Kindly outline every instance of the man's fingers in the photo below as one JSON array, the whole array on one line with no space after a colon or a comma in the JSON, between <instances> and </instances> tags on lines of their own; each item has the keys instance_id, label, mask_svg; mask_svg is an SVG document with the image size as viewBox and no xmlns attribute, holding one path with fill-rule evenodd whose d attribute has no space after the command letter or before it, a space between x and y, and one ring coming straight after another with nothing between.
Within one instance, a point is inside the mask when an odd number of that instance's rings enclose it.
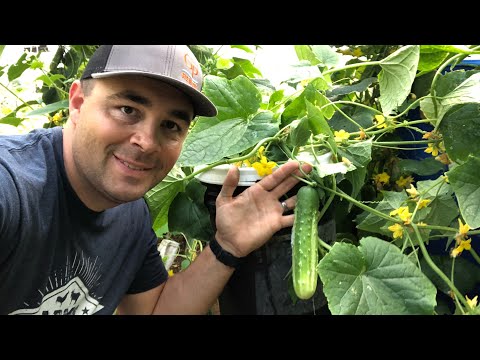
<instances>
[{"instance_id":1,"label":"man's fingers","mask_svg":"<svg viewBox=\"0 0 480 360\"><path fill-rule=\"evenodd\" d=\"M219 197L223 198L227 197L232 197L235 190L238 185L240 175L238 167L232 165L227 173L222 187L219 194Z\"/></svg>"},{"instance_id":2,"label":"man's fingers","mask_svg":"<svg viewBox=\"0 0 480 360\"><path fill-rule=\"evenodd\" d=\"M272 192L275 196L279 197L284 194L291 189L297 184L299 180L290 175L294 174L300 177L304 177L302 173L299 169L299 163L296 161L290 161L283 165L275 171L270 175L266 177L259 182L264 189ZM303 164L302 169L305 173L309 173L312 170L312 166L308 164Z\"/></svg>"}]
</instances>

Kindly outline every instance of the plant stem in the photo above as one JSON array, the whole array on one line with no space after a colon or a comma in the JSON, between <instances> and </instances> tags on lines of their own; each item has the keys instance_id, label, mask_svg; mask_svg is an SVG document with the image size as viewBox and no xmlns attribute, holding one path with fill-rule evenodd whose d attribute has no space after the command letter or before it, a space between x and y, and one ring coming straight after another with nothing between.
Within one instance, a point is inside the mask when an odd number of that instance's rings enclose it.
<instances>
[{"instance_id":1,"label":"plant stem","mask_svg":"<svg viewBox=\"0 0 480 360\"><path fill-rule=\"evenodd\" d=\"M321 74L324 75L332 73L337 72L348 69L356 68L364 66L371 66L380 65L381 63L381 61L367 61L367 62L351 64L338 68L334 68L326 71Z\"/></svg>"},{"instance_id":2,"label":"plant stem","mask_svg":"<svg viewBox=\"0 0 480 360\"><path fill-rule=\"evenodd\" d=\"M363 204L357 200L344 193L343 191L339 190L339 191L331 189L331 188L318 184L319 187L325 190L341 197L351 202L355 205L367 211L384 219L392 222L395 223L403 224L403 221L395 219L375 209Z\"/></svg>"},{"instance_id":3,"label":"plant stem","mask_svg":"<svg viewBox=\"0 0 480 360\"><path fill-rule=\"evenodd\" d=\"M16 94L9 89L9 88L4 85L5 84L0 83L1 86L9 92L20 101L26 106L27 106L33 110L35 109L30 105L28 104Z\"/></svg>"},{"instance_id":4,"label":"plant stem","mask_svg":"<svg viewBox=\"0 0 480 360\"><path fill-rule=\"evenodd\" d=\"M454 272L455 262L455 258L452 259L451 276L451 280L453 284L454 282ZM463 313L461 314L465 314L465 313L459 301L457 296L454 297L457 307Z\"/></svg>"},{"instance_id":5,"label":"plant stem","mask_svg":"<svg viewBox=\"0 0 480 360\"><path fill-rule=\"evenodd\" d=\"M319 216L319 220L321 219L330 205L334 198L335 194L336 193L331 193L329 197L324 206L320 212ZM336 186L335 175L332 175L333 190L336 190Z\"/></svg>"},{"instance_id":6,"label":"plant stem","mask_svg":"<svg viewBox=\"0 0 480 360\"><path fill-rule=\"evenodd\" d=\"M331 246L325 242L319 237L317 237L317 239L320 245L325 248L329 251L331 250L332 246Z\"/></svg>"},{"instance_id":7,"label":"plant stem","mask_svg":"<svg viewBox=\"0 0 480 360\"><path fill-rule=\"evenodd\" d=\"M382 112L376 109L364 104L351 101L340 100L338 101L331 102L320 107L320 110L329 106L332 106L336 104L347 104L362 107L374 112L380 115L382 115Z\"/></svg>"},{"instance_id":8,"label":"plant stem","mask_svg":"<svg viewBox=\"0 0 480 360\"><path fill-rule=\"evenodd\" d=\"M440 278L446 282L449 287L456 295L465 307L468 307L468 303L464 297L450 280L437 266L433 261L430 256L423 242L423 240L416 224L412 223L411 225L416 235L420 248L425 259L427 263L432 269Z\"/></svg>"},{"instance_id":9,"label":"plant stem","mask_svg":"<svg viewBox=\"0 0 480 360\"><path fill-rule=\"evenodd\" d=\"M480 258L479 256L473 248L472 246L469 250L469 251L472 256L477 262L479 265L480 263Z\"/></svg>"}]
</instances>

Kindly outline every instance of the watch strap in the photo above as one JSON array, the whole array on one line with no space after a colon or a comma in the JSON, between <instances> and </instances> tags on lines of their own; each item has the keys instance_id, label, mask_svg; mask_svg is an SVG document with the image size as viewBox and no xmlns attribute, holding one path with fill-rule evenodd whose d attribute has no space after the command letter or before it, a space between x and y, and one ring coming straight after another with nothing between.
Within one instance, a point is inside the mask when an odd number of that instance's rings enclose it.
<instances>
[{"instance_id":1,"label":"watch strap","mask_svg":"<svg viewBox=\"0 0 480 360\"><path fill-rule=\"evenodd\" d=\"M213 237L209 242L210 249L219 261L228 266L236 269L245 261L246 257L237 257L225 250L218 244L217 240Z\"/></svg>"}]
</instances>

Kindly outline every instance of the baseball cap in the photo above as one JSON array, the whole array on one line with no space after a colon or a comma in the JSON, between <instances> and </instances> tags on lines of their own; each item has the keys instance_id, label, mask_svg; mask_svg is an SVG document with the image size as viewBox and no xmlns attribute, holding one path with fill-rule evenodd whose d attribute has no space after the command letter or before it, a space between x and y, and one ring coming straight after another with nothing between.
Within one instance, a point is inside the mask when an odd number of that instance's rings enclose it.
<instances>
[{"instance_id":1,"label":"baseball cap","mask_svg":"<svg viewBox=\"0 0 480 360\"><path fill-rule=\"evenodd\" d=\"M203 75L199 62L189 48L185 45L101 45L91 57L80 79L99 78L125 74L133 74L142 75L158 79L171 85L184 92L191 100L194 106L195 115L212 117L217 115L217 110L213 103L201 92L203 79Z\"/></svg>"}]
</instances>

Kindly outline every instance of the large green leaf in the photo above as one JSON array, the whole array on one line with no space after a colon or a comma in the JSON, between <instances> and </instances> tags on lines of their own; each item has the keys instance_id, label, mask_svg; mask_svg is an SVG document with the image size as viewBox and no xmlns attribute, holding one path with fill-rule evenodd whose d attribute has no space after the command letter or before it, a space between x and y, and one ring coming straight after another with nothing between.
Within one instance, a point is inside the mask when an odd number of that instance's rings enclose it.
<instances>
[{"instance_id":1,"label":"large green leaf","mask_svg":"<svg viewBox=\"0 0 480 360\"><path fill-rule=\"evenodd\" d=\"M244 137L239 138L237 142L230 147L230 155L239 153L257 144L260 140L274 135L278 132L279 128L278 122L274 118L274 114L269 111L258 112L248 123L248 126L243 136Z\"/></svg>"},{"instance_id":2,"label":"large green leaf","mask_svg":"<svg viewBox=\"0 0 480 360\"><path fill-rule=\"evenodd\" d=\"M302 117L306 115L306 107L305 100L307 100L313 104L315 104L316 100L316 96L315 95L317 92L316 88L313 85L309 84L307 86L298 97L297 97L286 106L281 116L282 127L287 125L293 121L301 119Z\"/></svg>"},{"instance_id":3,"label":"large green leaf","mask_svg":"<svg viewBox=\"0 0 480 360\"><path fill-rule=\"evenodd\" d=\"M441 76L437 77L437 82L434 89L437 97L442 97L447 95L457 88L460 85L471 76L480 72L476 70L471 70L465 71L461 71L450 71Z\"/></svg>"},{"instance_id":4,"label":"large green leaf","mask_svg":"<svg viewBox=\"0 0 480 360\"><path fill-rule=\"evenodd\" d=\"M423 198L431 201L428 205L428 209L430 210L426 216L422 218L417 218L417 222L421 220L422 221L429 225L445 226L445 224L450 224L459 214L457 205L453 196L453 191L452 186L442 181L440 183L441 185L434 186L435 183L439 184L439 180L426 180L424 181L420 181L416 183L417 189Z\"/></svg>"},{"instance_id":5,"label":"large green leaf","mask_svg":"<svg viewBox=\"0 0 480 360\"><path fill-rule=\"evenodd\" d=\"M421 110L425 113L428 118L436 119L437 123L441 121L446 112L455 105L469 103L480 103L480 72L478 72L469 77L459 85L452 91L442 97L436 98L437 109L436 110L432 99L430 98L422 99L420 102Z\"/></svg>"},{"instance_id":6,"label":"large green leaf","mask_svg":"<svg viewBox=\"0 0 480 360\"><path fill-rule=\"evenodd\" d=\"M436 302L436 289L429 279L424 275L406 255L402 254L398 247L375 237L365 237L360 240L360 245L357 249L354 245L343 243L335 243L327 255L319 262L318 269L320 278L323 284L323 289L328 301L328 307L333 315L433 315Z\"/></svg>"},{"instance_id":7,"label":"large green leaf","mask_svg":"<svg viewBox=\"0 0 480 360\"><path fill-rule=\"evenodd\" d=\"M304 60L308 61L312 65L316 65L320 63L315 54L311 49L309 45L294 45L294 48L296 53L299 60Z\"/></svg>"},{"instance_id":8,"label":"large green leaf","mask_svg":"<svg viewBox=\"0 0 480 360\"><path fill-rule=\"evenodd\" d=\"M365 167L360 167L356 169L345 174L345 178L350 182L352 186L352 190L350 194L351 197L356 198L357 196L360 192L365 183L365 179L367 172L367 168ZM350 212L353 206L353 202L349 202L348 211Z\"/></svg>"},{"instance_id":9,"label":"large green leaf","mask_svg":"<svg viewBox=\"0 0 480 360\"><path fill-rule=\"evenodd\" d=\"M422 45L421 48L421 52L428 53L441 52L462 53L466 54L471 52L473 51L466 46L464 45Z\"/></svg>"},{"instance_id":10,"label":"large green leaf","mask_svg":"<svg viewBox=\"0 0 480 360\"><path fill-rule=\"evenodd\" d=\"M162 181L145 194L145 199L149 207L150 215L153 222L153 229L155 230L168 224L168 214L169 208L174 198L177 196L178 192L183 191L184 184L182 180L185 176L185 175L179 166L175 166L165 178L163 181Z\"/></svg>"},{"instance_id":11,"label":"large green leaf","mask_svg":"<svg viewBox=\"0 0 480 360\"><path fill-rule=\"evenodd\" d=\"M207 188L195 179L187 185L185 192L180 192L173 201L169 211L168 218L169 230L181 232L191 239L193 238L205 241L209 241L213 236L213 229L210 222L210 216L207 208L204 203L204 195Z\"/></svg>"},{"instance_id":12,"label":"large green leaf","mask_svg":"<svg viewBox=\"0 0 480 360\"><path fill-rule=\"evenodd\" d=\"M365 141L354 143L344 148L338 148L338 154L342 156L347 157L354 165L358 167L362 167L366 166L370 163L371 159L372 147L372 140L365 140Z\"/></svg>"},{"instance_id":13,"label":"large green leaf","mask_svg":"<svg viewBox=\"0 0 480 360\"><path fill-rule=\"evenodd\" d=\"M460 256L460 257L455 258L454 271L454 283L457 288L462 294L466 294L473 290L480 281L480 268L476 265ZM427 263L423 257L420 262L422 271L435 285L439 290L446 294L448 294L451 290L450 288ZM431 258L444 274L449 274L449 278L452 271L452 264L453 258L449 255L430 255Z\"/></svg>"},{"instance_id":14,"label":"large green leaf","mask_svg":"<svg viewBox=\"0 0 480 360\"><path fill-rule=\"evenodd\" d=\"M361 142L352 144L345 148L339 147L338 152L339 155L348 159L358 168L345 174L345 178L352 184L352 191L350 195L355 198L359 193L362 187L365 183L365 179L367 172L366 166L371 162L372 143L371 139ZM349 203L349 210L351 210L353 203Z\"/></svg>"},{"instance_id":15,"label":"large green leaf","mask_svg":"<svg viewBox=\"0 0 480 360\"><path fill-rule=\"evenodd\" d=\"M233 57L233 61L242 68L245 74L249 77L262 76L262 74L259 69L254 66L251 62L250 60L241 58Z\"/></svg>"},{"instance_id":16,"label":"large green leaf","mask_svg":"<svg viewBox=\"0 0 480 360\"><path fill-rule=\"evenodd\" d=\"M345 95L356 92L362 92L366 90L371 84L377 81L377 77L370 77L362 80L354 84L350 85L341 85L333 86L332 89L327 91L326 94L329 98L330 97Z\"/></svg>"},{"instance_id":17,"label":"large green leaf","mask_svg":"<svg viewBox=\"0 0 480 360\"><path fill-rule=\"evenodd\" d=\"M452 160L460 163L466 161L470 154L480 157L480 103L473 104L471 103L453 106L445 115L439 127L439 131L442 133L447 154Z\"/></svg>"},{"instance_id":18,"label":"large green leaf","mask_svg":"<svg viewBox=\"0 0 480 360\"><path fill-rule=\"evenodd\" d=\"M383 115L388 115L400 105L402 104L409 94L416 74L420 54L418 45L409 45L399 49L380 62L382 69L378 76L381 95L379 99L382 109Z\"/></svg>"},{"instance_id":19,"label":"large green leaf","mask_svg":"<svg viewBox=\"0 0 480 360\"><path fill-rule=\"evenodd\" d=\"M268 111L256 114L249 122L241 118L214 122L214 125L207 127L206 121L198 124L203 130L197 131L195 126L187 138L178 161L183 166L193 166L212 163L226 157L237 154L257 144L259 140L274 135L278 130L278 123L275 122L272 112Z\"/></svg>"},{"instance_id":20,"label":"large green leaf","mask_svg":"<svg viewBox=\"0 0 480 360\"><path fill-rule=\"evenodd\" d=\"M457 198L461 214L466 223L473 229L480 227L480 178L478 175L478 169L480 169L480 158L470 157L465 163L457 166L446 173Z\"/></svg>"},{"instance_id":21,"label":"large green leaf","mask_svg":"<svg viewBox=\"0 0 480 360\"><path fill-rule=\"evenodd\" d=\"M312 51L317 59L319 60L321 64L329 68L335 67L340 61L342 55L336 52L331 46L327 45L312 45Z\"/></svg>"},{"instance_id":22,"label":"large green leaf","mask_svg":"<svg viewBox=\"0 0 480 360\"><path fill-rule=\"evenodd\" d=\"M426 72L431 71L437 68L444 62L449 55L448 52L441 51L424 53L421 48L420 56L420 60L418 66L418 70Z\"/></svg>"},{"instance_id":23,"label":"large green leaf","mask_svg":"<svg viewBox=\"0 0 480 360\"><path fill-rule=\"evenodd\" d=\"M26 60L27 54L25 51L17 61L16 64L11 65L8 70L7 72L8 76L8 81L12 81L16 79L22 75L24 71L26 71L31 65L35 57L31 57L27 59Z\"/></svg>"},{"instance_id":24,"label":"large green leaf","mask_svg":"<svg viewBox=\"0 0 480 360\"><path fill-rule=\"evenodd\" d=\"M251 81L244 76L239 76L232 80L210 75L205 77L203 91L208 98L214 103L218 111L217 119L222 120L237 118L247 119L252 114L256 113L260 106L261 100L261 95L259 91Z\"/></svg>"},{"instance_id":25,"label":"large green leaf","mask_svg":"<svg viewBox=\"0 0 480 360\"><path fill-rule=\"evenodd\" d=\"M301 120L297 120L292 123L292 129L289 134L287 140L288 144L294 147L302 146L306 144L312 133L309 124L308 119L305 115Z\"/></svg>"},{"instance_id":26,"label":"large green leaf","mask_svg":"<svg viewBox=\"0 0 480 360\"><path fill-rule=\"evenodd\" d=\"M328 121L331 128L335 130L339 130L343 129L347 132L355 132L359 131L359 127L353 123L345 117L344 113L350 117L361 127L365 129L372 126L375 113L373 109L369 109L361 107L355 106L346 105L341 108L342 112L336 111L332 118Z\"/></svg>"},{"instance_id":27,"label":"large green leaf","mask_svg":"<svg viewBox=\"0 0 480 360\"><path fill-rule=\"evenodd\" d=\"M321 111L314 105L307 100L305 100L307 112L307 115L310 127L314 135L321 134L328 136L327 140L330 145L330 147L335 153L337 147L335 142L333 133L330 127L324 117Z\"/></svg>"},{"instance_id":28,"label":"large green leaf","mask_svg":"<svg viewBox=\"0 0 480 360\"><path fill-rule=\"evenodd\" d=\"M237 118L223 121L203 131L189 134L185 142L180 156L177 162L185 166L195 166L201 164L206 164L214 162L224 157L232 154L230 148L238 142L244 135L247 129L247 122L241 118Z\"/></svg>"},{"instance_id":29,"label":"large green leaf","mask_svg":"<svg viewBox=\"0 0 480 360\"><path fill-rule=\"evenodd\" d=\"M444 165L432 157L428 157L428 158L421 160L408 159L404 159L400 160L397 164L401 173L407 172L416 174L422 176L426 176L435 174L444 169Z\"/></svg>"}]
</instances>

